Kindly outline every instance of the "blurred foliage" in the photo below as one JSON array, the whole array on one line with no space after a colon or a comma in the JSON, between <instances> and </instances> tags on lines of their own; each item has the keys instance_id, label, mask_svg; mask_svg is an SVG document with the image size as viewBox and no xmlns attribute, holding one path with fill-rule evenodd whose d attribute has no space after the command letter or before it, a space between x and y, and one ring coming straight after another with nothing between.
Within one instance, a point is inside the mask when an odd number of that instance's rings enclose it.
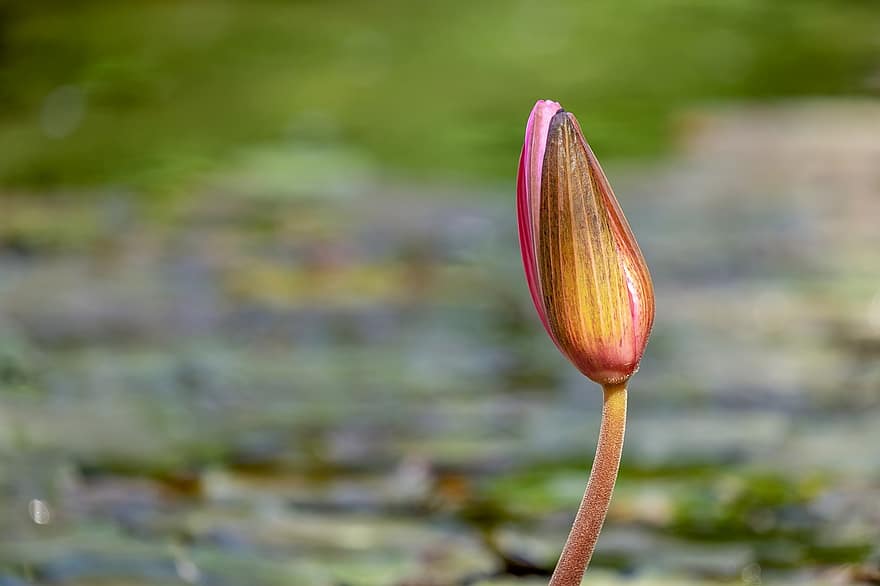
<instances>
[{"instance_id":1,"label":"blurred foliage","mask_svg":"<svg viewBox=\"0 0 880 586\"><path fill-rule=\"evenodd\" d=\"M880 363L876 153L880 111L864 101L826 99L821 107L766 103L791 97L867 95L879 86L880 13L874 0L646 0L431 2L128 0L0 0L0 522L0 584L298 584L497 584L486 578L538 575L530 584L545 584L584 486L602 399L558 354L536 320L519 265L510 189L526 115L534 99L551 96L577 112L601 158L661 156L674 134L713 148L614 176L658 284L658 324L634 390L624 465L591 580L597 584L878 584ZM675 126L678 113L725 100L757 102L738 113L700 117L706 126ZM191 194L191 198L139 199L138 194ZM485 182L468 190L461 179Z\"/></svg>"},{"instance_id":2,"label":"blurred foliage","mask_svg":"<svg viewBox=\"0 0 880 586\"><path fill-rule=\"evenodd\" d=\"M533 99L552 96L580 115L593 145L604 156L643 156L661 153L669 138L672 114L689 104L731 98L867 93L877 54L880 13L872 0L731 0L708 2L669 0L512 2L407 2L403 0L380 2L171 1L133 0L124 3L93 1L0 0L0 184L34 189L97 186L157 191L179 190L206 173L237 166L252 148L326 148L359 153L368 163L400 174L482 178L510 178L525 118Z\"/></svg>"}]
</instances>

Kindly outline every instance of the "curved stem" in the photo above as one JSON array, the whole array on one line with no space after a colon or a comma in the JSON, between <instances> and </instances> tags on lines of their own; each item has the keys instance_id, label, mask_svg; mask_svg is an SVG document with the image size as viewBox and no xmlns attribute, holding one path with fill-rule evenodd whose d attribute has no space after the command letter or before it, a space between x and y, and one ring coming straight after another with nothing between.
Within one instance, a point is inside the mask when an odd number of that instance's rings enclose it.
<instances>
[{"instance_id":1,"label":"curved stem","mask_svg":"<svg viewBox=\"0 0 880 586\"><path fill-rule=\"evenodd\" d=\"M586 490L568 538L548 586L579 586L589 563L608 510L618 472L625 430L627 392L625 383L604 386L604 400L601 424L597 449Z\"/></svg>"}]
</instances>

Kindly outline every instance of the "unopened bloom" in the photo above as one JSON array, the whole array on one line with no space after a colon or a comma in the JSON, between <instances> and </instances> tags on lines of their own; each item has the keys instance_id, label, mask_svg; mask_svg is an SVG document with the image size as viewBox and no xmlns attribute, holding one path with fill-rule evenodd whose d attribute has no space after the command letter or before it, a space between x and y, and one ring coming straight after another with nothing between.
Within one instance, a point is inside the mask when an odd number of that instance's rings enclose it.
<instances>
[{"instance_id":1,"label":"unopened bloom","mask_svg":"<svg viewBox=\"0 0 880 586\"><path fill-rule=\"evenodd\" d=\"M624 383L637 369L654 321L654 293L649 271L637 243L596 158L586 141L575 117L553 101L538 101L529 117L519 167L517 186L517 204L520 242L527 283L538 314L547 332L564 355L586 376L603 385Z\"/></svg>"}]
</instances>

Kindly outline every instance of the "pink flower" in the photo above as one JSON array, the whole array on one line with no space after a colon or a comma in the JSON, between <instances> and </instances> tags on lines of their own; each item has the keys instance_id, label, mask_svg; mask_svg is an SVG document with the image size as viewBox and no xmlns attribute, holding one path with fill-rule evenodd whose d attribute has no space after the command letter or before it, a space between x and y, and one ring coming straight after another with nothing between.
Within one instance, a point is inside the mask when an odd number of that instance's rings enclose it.
<instances>
[{"instance_id":1,"label":"pink flower","mask_svg":"<svg viewBox=\"0 0 880 586\"><path fill-rule=\"evenodd\" d=\"M554 101L538 101L532 111L527 124L517 180L517 208L521 249L527 283L541 322L561 352L586 376L603 385L624 383L637 369L650 333L654 316L654 295L650 275L642 254L601 167L586 141L575 117Z\"/></svg>"}]
</instances>

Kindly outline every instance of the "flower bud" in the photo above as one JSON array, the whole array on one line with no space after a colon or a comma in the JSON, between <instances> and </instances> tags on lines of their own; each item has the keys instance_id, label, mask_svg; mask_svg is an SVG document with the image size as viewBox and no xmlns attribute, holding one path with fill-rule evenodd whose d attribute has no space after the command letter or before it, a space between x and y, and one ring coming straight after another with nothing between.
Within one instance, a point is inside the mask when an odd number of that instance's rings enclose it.
<instances>
[{"instance_id":1,"label":"flower bud","mask_svg":"<svg viewBox=\"0 0 880 586\"><path fill-rule=\"evenodd\" d=\"M575 117L553 101L538 101L529 117L519 167L517 187L517 205L520 242L527 283L541 321L560 351L587 377L603 385L624 383L637 369L653 324L654 312L653 286L646 263L602 169L586 141Z\"/></svg>"}]
</instances>

